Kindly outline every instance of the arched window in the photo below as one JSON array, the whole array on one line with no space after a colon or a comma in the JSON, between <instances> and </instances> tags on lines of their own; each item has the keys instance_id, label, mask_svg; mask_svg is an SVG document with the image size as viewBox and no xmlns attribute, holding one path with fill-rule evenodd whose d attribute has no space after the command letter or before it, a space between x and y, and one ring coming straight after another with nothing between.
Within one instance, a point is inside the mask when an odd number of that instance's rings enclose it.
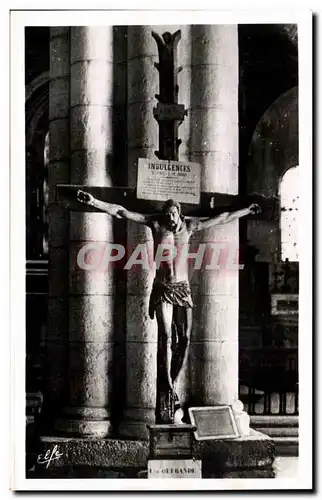
<instances>
[{"instance_id":1,"label":"arched window","mask_svg":"<svg viewBox=\"0 0 322 500\"><path fill-rule=\"evenodd\" d=\"M280 224L281 234L281 257L282 261L297 262L299 261L298 248L298 233L299 211L299 167L297 166L289 169L285 172L280 182L280 192L281 214Z\"/></svg>"}]
</instances>

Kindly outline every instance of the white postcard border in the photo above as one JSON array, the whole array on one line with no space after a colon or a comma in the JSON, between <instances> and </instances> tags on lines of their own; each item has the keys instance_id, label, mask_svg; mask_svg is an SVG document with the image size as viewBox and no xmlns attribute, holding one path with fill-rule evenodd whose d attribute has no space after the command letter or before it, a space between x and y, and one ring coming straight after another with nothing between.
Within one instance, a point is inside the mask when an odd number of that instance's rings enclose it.
<instances>
[{"instance_id":1,"label":"white postcard border","mask_svg":"<svg viewBox=\"0 0 322 500\"><path fill-rule=\"evenodd\" d=\"M10 56L11 92L10 196L11 200L10 227L11 231L10 242L11 263L10 270L11 287L10 291L11 309L10 313L11 331L11 437L14 443L11 459L12 472L11 488L15 490L71 490L76 491L97 490L185 490L306 489L312 486L312 289L312 146L312 16L309 10L295 9L282 11L277 9L273 11L266 10L236 11L202 11L140 12L139 17L136 12L98 11L19 11L11 12L11 52ZM91 25L140 24L169 25L169 18L172 25L178 24L297 23L299 27L299 56L300 82L299 87L300 165L306 165L301 171L301 202L300 282L299 359L300 387L300 442L299 473L297 479L246 479L222 480L213 479L191 480L187 479L173 480L120 479L116 481L104 479L69 480L51 479L25 479L25 249L25 151L24 108L25 104L24 85L24 26L59 25Z\"/></svg>"}]
</instances>

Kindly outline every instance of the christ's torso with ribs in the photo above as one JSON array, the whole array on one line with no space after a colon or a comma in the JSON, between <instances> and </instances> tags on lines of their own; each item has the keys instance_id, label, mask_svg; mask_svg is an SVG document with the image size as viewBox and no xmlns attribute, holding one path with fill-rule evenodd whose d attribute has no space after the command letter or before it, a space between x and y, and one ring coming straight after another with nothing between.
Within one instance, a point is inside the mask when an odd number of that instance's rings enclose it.
<instances>
[{"instance_id":1,"label":"christ's torso with ribs","mask_svg":"<svg viewBox=\"0 0 322 500\"><path fill-rule=\"evenodd\" d=\"M176 283L184 281L188 282L188 262L186 256L188 249L188 245L191 234L192 234L186 223L183 221L179 229L175 232L170 230L156 222L153 225L152 230L154 242L154 257L157 262L159 256L159 260L161 255L165 256L169 255L169 260L161 261L159 265L157 263L155 280L164 283Z\"/></svg>"}]
</instances>

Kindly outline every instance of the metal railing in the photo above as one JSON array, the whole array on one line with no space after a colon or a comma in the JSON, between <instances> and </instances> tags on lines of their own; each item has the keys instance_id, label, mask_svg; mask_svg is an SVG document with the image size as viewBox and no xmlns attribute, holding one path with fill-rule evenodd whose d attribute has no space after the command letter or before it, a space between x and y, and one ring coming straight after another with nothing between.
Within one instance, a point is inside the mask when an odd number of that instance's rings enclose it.
<instances>
[{"instance_id":1,"label":"metal railing","mask_svg":"<svg viewBox=\"0 0 322 500\"><path fill-rule=\"evenodd\" d=\"M298 349L294 347L290 348L279 346L272 347L259 347L240 350L239 379L239 385L240 399L244 403L246 411L251 415L298 415L299 411L298 402Z\"/></svg>"}]
</instances>

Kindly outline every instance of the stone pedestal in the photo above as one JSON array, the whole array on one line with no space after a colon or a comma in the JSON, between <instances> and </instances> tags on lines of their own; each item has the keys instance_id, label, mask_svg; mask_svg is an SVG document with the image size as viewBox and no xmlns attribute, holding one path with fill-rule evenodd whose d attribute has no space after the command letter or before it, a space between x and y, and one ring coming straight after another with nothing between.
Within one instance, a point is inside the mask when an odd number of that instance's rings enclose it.
<instances>
[{"instance_id":1,"label":"stone pedestal","mask_svg":"<svg viewBox=\"0 0 322 500\"><path fill-rule=\"evenodd\" d=\"M275 456L273 442L265 435L251 429L248 436L230 440L199 441L195 442L194 453L195 458L202 459L202 478L274 478L273 464Z\"/></svg>"},{"instance_id":2,"label":"stone pedestal","mask_svg":"<svg viewBox=\"0 0 322 500\"><path fill-rule=\"evenodd\" d=\"M57 460L52 461L48 468L44 465L37 465L34 471L29 473L28 477L49 478L144 478L150 453L148 441L111 439L73 438L43 437L39 443L37 450L37 455L57 447L62 456ZM202 478L274 478L273 464L274 458L274 445L268 437L251 429L249 437L223 441L212 441L194 442L192 450L194 458L202 461Z\"/></svg>"}]
</instances>

